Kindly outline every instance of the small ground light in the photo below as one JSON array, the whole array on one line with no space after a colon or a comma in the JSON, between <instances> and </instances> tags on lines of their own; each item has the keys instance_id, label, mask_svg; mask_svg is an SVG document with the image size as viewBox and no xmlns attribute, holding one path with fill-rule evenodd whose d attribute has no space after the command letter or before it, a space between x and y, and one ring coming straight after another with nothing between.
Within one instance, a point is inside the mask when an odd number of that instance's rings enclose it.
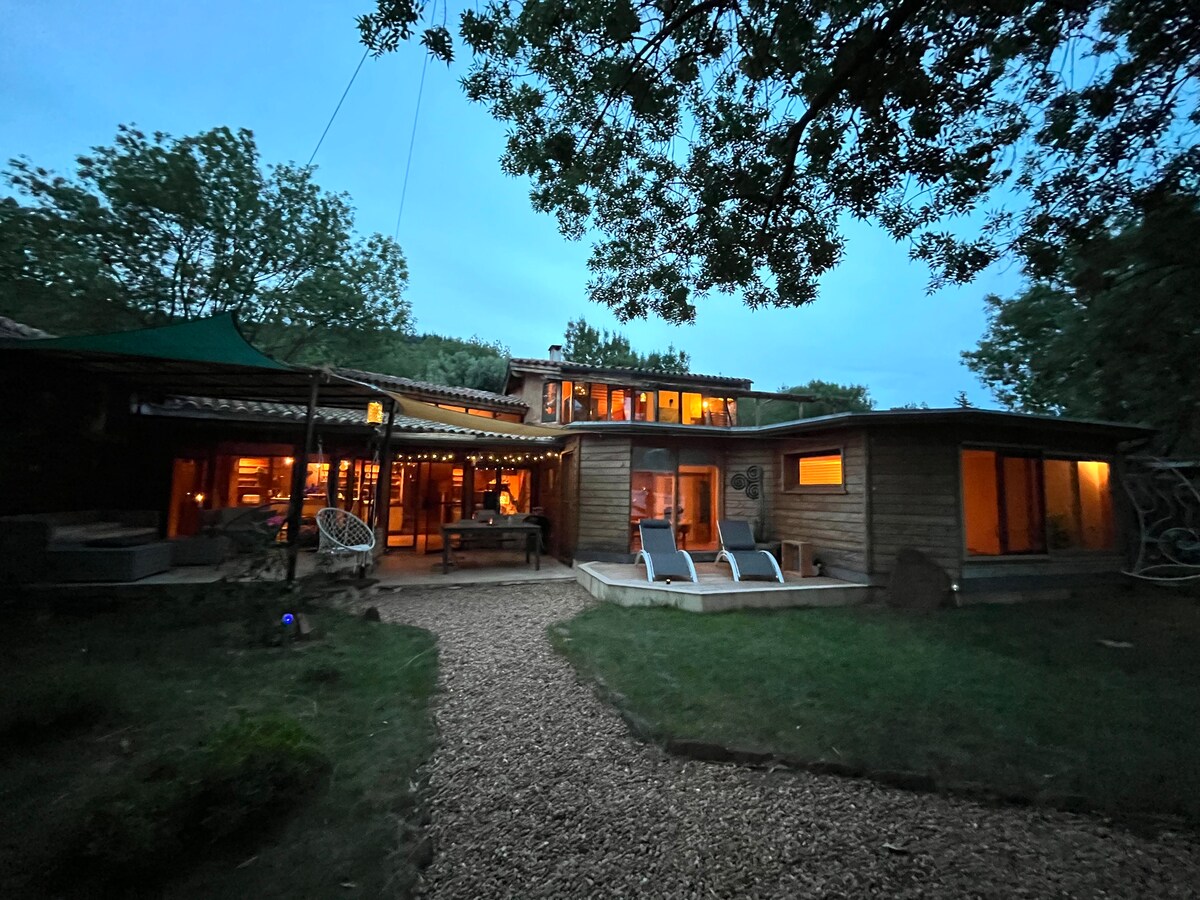
<instances>
[{"instance_id":1,"label":"small ground light","mask_svg":"<svg viewBox=\"0 0 1200 900\"><path fill-rule=\"evenodd\" d=\"M295 619L294 614L290 613L284 613L281 621L284 626L291 626Z\"/></svg>"}]
</instances>

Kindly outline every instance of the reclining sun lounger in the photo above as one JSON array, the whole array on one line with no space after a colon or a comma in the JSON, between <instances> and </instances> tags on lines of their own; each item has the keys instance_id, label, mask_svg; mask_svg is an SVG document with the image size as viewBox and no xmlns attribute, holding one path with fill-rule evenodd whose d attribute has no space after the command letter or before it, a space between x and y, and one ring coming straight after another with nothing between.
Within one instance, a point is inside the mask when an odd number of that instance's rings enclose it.
<instances>
[{"instance_id":1,"label":"reclining sun lounger","mask_svg":"<svg viewBox=\"0 0 1200 900\"><path fill-rule=\"evenodd\" d=\"M639 522L639 530L642 548L635 558L635 566L640 560L645 562L648 580L652 582L662 579L677 578L684 578L693 582L698 581L693 561L687 552L676 548L671 522L664 520L644 519Z\"/></svg>"},{"instance_id":2,"label":"reclining sun lounger","mask_svg":"<svg viewBox=\"0 0 1200 900\"><path fill-rule=\"evenodd\" d=\"M716 562L727 561L731 567L733 580L754 579L776 580L783 584L784 578L777 562L771 554L764 550L757 550L749 522L742 520L718 520L718 527L722 548L717 555Z\"/></svg>"}]
</instances>

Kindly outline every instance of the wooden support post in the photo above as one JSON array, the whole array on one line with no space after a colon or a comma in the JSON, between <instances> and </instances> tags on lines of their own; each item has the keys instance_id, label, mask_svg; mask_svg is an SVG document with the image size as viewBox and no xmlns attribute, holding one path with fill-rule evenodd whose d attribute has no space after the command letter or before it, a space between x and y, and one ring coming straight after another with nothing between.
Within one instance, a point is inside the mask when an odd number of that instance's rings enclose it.
<instances>
[{"instance_id":1,"label":"wooden support post","mask_svg":"<svg viewBox=\"0 0 1200 900\"><path fill-rule=\"evenodd\" d=\"M389 397L388 415L377 475L374 511L375 521L374 526L377 532L382 528L382 553L388 553L388 536L390 517L391 474L392 462L391 445L396 402Z\"/></svg>"},{"instance_id":2,"label":"wooden support post","mask_svg":"<svg viewBox=\"0 0 1200 900\"><path fill-rule=\"evenodd\" d=\"M340 463L341 459L339 455L335 454L330 456L329 461L329 468L327 476L326 493L326 507L338 507L338 494L340 487Z\"/></svg>"},{"instance_id":3,"label":"wooden support post","mask_svg":"<svg viewBox=\"0 0 1200 900\"><path fill-rule=\"evenodd\" d=\"M288 550L286 583L290 586L295 580L299 543L299 536L304 498L304 487L308 458L311 452L315 426L315 412L317 404L319 388L318 376L314 374L311 378L311 386L305 421L305 436L301 451L294 459L288 521Z\"/></svg>"}]
</instances>

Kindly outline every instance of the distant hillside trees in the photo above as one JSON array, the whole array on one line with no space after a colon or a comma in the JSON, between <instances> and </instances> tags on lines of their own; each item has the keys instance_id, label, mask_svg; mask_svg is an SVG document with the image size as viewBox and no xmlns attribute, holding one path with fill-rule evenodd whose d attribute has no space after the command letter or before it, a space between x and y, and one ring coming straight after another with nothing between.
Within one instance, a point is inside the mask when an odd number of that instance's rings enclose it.
<instances>
[{"instance_id":1,"label":"distant hillside trees","mask_svg":"<svg viewBox=\"0 0 1200 900\"><path fill-rule=\"evenodd\" d=\"M739 401L739 419L744 424L774 424L804 418L810 418L844 412L865 412L874 408L875 402L870 396L868 388L864 385L842 384L814 379L805 384L781 387L780 392L814 399L791 401L780 399L754 399Z\"/></svg>"},{"instance_id":2,"label":"distant hillside trees","mask_svg":"<svg viewBox=\"0 0 1200 900\"><path fill-rule=\"evenodd\" d=\"M688 353L669 344L665 350L642 353L633 350L630 341L623 333L601 330L589 325L583 317L567 322L564 338L563 357L575 363L650 369L668 373L682 374L689 372L690 360Z\"/></svg>"}]
</instances>

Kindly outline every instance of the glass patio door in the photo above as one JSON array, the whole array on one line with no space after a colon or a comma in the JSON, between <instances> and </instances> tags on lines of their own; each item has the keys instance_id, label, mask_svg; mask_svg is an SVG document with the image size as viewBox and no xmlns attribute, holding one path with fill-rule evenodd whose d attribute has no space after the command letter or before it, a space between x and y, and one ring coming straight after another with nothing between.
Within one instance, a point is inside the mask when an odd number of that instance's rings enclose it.
<instances>
[{"instance_id":1,"label":"glass patio door","mask_svg":"<svg viewBox=\"0 0 1200 900\"><path fill-rule=\"evenodd\" d=\"M702 448L658 448L634 447L632 451L630 488L630 547L632 553L641 548L637 522L644 518L669 520L674 527L677 546L681 549L701 551L715 551L719 546L717 522L720 512L720 487L722 483L722 471L715 451Z\"/></svg>"}]
</instances>

